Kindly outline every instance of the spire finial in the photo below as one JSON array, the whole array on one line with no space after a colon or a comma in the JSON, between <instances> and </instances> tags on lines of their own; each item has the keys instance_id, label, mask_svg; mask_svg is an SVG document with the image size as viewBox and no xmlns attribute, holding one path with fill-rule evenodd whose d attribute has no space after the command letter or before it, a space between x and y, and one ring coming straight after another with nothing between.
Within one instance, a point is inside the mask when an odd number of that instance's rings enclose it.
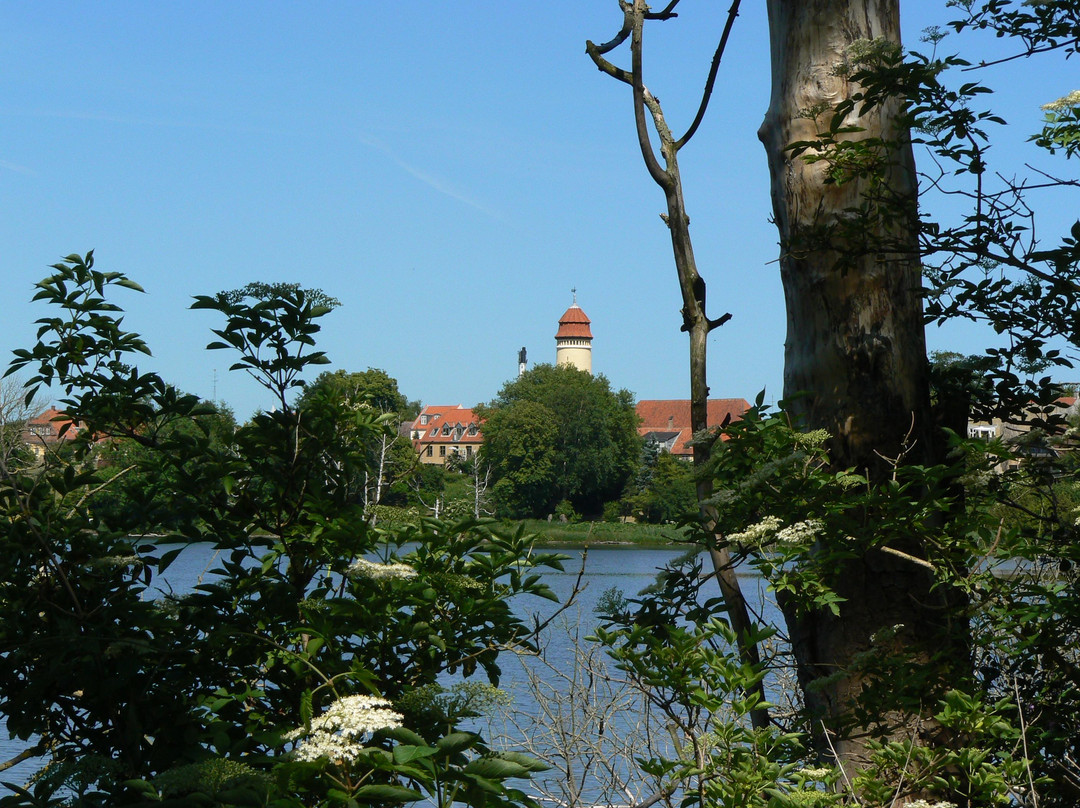
<instances>
[{"instance_id":1,"label":"spire finial","mask_svg":"<svg viewBox=\"0 0 1080 808\"><path fill-rule=\"evenodd\" d=\"M572 291L573 299L573 305L577 305L576 294L576 287L575 287L570 291Z\"/></svg>"}]
</instances>

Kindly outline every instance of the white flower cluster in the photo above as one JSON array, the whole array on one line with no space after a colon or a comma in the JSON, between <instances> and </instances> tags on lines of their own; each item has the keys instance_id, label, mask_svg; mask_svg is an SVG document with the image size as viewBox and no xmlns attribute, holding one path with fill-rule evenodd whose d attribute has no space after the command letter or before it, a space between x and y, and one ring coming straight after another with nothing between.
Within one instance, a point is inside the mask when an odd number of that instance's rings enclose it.
<instances>
[{"instance_id":1,"label":"white flower cluster","mask_svg":"<svg viewBox=\"0 0 1080 808\"><path fill-rule=\"evenodd\" d=\"M801 444L813 447L819 447L823 445L830 439L831 435L826 429L817 429L798 434L798 439Z\"/></svg>"},{"instance_id":2,"label":"white flower cluster","mask_svg":"<svg viewBox=\"0 0 1080 808\"><path fill-rule=\"evenodd\" d=\"M817 767L815 768L804 768L799 770L797 774L808 779L817 780L823 780L835 771L827 767Z\"/></svg>"},{"instance_id":3,"label":"white flower cluster","mask_svg":"<svg viewBox=\"0 0 1080 808\"><path fill-rule=\"evenodd\" d=\"M775 539L780 543L788 545L801 545L807 543L824 530L824 523L817 519L800 521L778 531Z\"/></svg>"},{"instance_id":4,"label":"white flower cluster","mask_svg":"<svg viewBox=\"0 0 1080 808\"><path fill-rule=\"evenodd\" d=\"M780 529L782 522L778 517L767 515L764 519L740 532L727 535L727 539L733 543L738 543L750 545L758 545L770 538Z\"/></svg>"},{"instance_id":5,"label":"white flower cluster","mask_svg":"<svg viewBox=\"0 0 1080 808\"><path fill-rule=\"evenodd\" d=\"M947 801L942 801L931 803L924 799L921 798L907 804L907 808L958 808L955 803Z\"/></svg>"},{"instance_id":6,"label":"white flower cluster","mask_svg":"<svg viewBox=\"0 0 1080 808\"><path fill-rule=\"evenodd\" d=\"M1048 111L1058 111L1074 107L1080 106L1080 90L1075 90L1054 101L1042 105L1042 109Z\"/></svg>"},{"instance_id":7,"label":"white flower cluster","mask_svg":"<svg viewBox=\"0 0 1080 808\"><path fill-rule=\"evenodd\" d=\"M811 541L824 530L824 524L819 518L796 522L787 527L781 527L783 523L777 516L767 516L759 522L748 527L744 530L727 536L729 542L752 546L760 546L772 542L792 546L804 545Z\"/></svg>"},{"instance_id":8,"label":"white flower cluster","mask_svg":"<svg viewBox=\"0 0 1080 808\"><path fill-rule=\"evenodd\" d=\"M391 702L377 696L353 695L336 700L323 714L312 720L310 729L300 728L287 734L287 740L301 740L294 752L295 759L302 761L313 761L323 758L338 762L350 763L356 760L363 748L362 738L376 731L401 727L402 715L390 709Z\"/></svg>"},{"instance_id":9,"label":"white flower cluster","mask_svg":"<svg viewBox=\"0 0 1080 808\"><path fill-rule=\"evenodd\" d=\"M375 581L395 579L407 579L416 577L417 573L415 569L403 563L389 563L385 564L368 561L364 559L358 559L349 566L348 573L349 577L359 577Z\"/></svg>"}]
</instances>

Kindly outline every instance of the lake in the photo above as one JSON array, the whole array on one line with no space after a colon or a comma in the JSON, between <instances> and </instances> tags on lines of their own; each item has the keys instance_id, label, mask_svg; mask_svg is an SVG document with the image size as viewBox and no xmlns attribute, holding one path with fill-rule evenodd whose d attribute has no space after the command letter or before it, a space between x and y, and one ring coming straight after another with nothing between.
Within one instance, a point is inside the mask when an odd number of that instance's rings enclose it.
<instances>
[{"instance_id":1,"label":"lake","mask_svg":"<svg viewBox=\"0 0 1080 808\"><path fill-rule=\"evenodd\" d=\"M651 730L642 724L640 705L626 692L605 684L597 669L606 662L600 650L583 639L595 628L595 606L604 593L615 587L631 597L653 582L657 570L684 553L681 549L601 546L588 549L585 570L576 602L557 617L549 628L542 657L506 655L501 661L504 674L501 687L509 696L512 709L498 708L476 726L498 747L521 748L530 737L534 752L549 752L556 747L578 751L562 760L553 772L544 774L538 787L543 793L558 794L577 789L585 799L612 792L614 780L628 778L633 746L639 733ZM187 548L163 576L167 585L177 592L189 591L215 565L212 548L204 544ZM572 593L581 565L583 550L566 550L565 572L543 571L544 580L563 602ZM618 762L607 775L613 782L606 785L582 769L581 761L600 753ZM521 597L513 604L518 614L548 617L559 607L538 598ZM0 774L0 781L23 783L41 763L29 760ZM0 760L8 760L24 749L23 743L9 740L0 724ZM752 602L766 603L759 578L749 576L743 580ZM704 596L716 595L713 583L710 590Z\"/></svg>"}]
</instances>

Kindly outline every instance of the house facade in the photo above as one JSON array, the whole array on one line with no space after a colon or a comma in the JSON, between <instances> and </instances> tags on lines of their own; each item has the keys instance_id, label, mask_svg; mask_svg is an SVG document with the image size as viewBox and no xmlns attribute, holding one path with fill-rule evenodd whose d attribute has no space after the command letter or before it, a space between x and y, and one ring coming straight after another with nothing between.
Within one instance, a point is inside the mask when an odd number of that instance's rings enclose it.
<instances>
[{"instance_id":1,"label":"house facade","mask_svg":"<svg viewBox=\"0 0 1080 808\"><path fill-rule=\"evenodd\" d=\"M669 400L642 400L637 403L636 410L639 420L638 432L646 442L653 441L664 451L683 459L692 459L693 450L689 443L693 435L690 413L690 400L685 399ZM707 422L710 427L718 427L727 420L738 421L751 406L744 398L708 399Z\"/></svg>"},{"instance_id":2,"label":"house facade","mask_svg":"<svg viewBox=\"0 0 1080 808\"><path fill-rule=\"evenodd\" d=\"M456 456L467 458L474 456L479 450L482 443L482 435L479 421L472 409L457 405L453 406L425 406L412 424L409 435L421 462L426 464L445 465L448 460Z\"/></svg>"},{"instance_id":3,"label":"house facade","mask_svg":"<svg viewBox=\"0 0 1080 808\"><path fill-rule=\"evenodd\" d=\"M75 437L80 429L65 415L52 406L37 415L27 420L22 430L21 438L24 443L33 453L37 461L41 461L47 452L64 441Z\"/></svg>"}]
</instances>

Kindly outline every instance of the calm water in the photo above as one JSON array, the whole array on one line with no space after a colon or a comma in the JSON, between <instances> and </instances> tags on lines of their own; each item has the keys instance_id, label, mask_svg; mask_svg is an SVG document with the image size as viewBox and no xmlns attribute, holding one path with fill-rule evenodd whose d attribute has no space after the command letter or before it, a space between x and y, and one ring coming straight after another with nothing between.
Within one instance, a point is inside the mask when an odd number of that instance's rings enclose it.
<instances>
[{"instance_id":1,"label":"calm water","mask_svg":"<svg viewBox=\"0 0 1080 808\"><path fill-rule=\"evenodd\" d=\"M522 732L540 738L543 723L577 721L597 707L614 715L620 705L633 711L633 705L611 693L599 693L594 684L590 698L581 682L590 672L581 669L577 646L589 648L587 643L575 643L574 636L582 639L594 629L596 602L613 587L632 597L654 581L656 570L682 554L681 550L616 547L593 548L587 551L585 571L575 603L554 620L548 631L544 659L507 656L502 664L504 675L500 686L511 696L513 711L497 710L477 728L508 747L520 747ZM213 551L207 546L188 547L167 571L162 585L178 592L189 591L214 565ZM565 572L544 571L544 580L563 602L572 593L581 566L582 550L570 550ZM514 605L519 614L547 617L559 607L545 600L521 597ZM0 773L0 780L21 783L37 769L38 762L30 761ZM0 760L10 759L24 748L20 742L8 740L0 725ZM746 578L749 598L764 603L757 579ZM575 776L573 772L556 772L548 777ZM552 708L553 703L563 710L561 719ZM554 792L558 788L549 783L545 790ZM598 665L603 657L593 649ZM716 595L715 590L703 594Z\"/></svg>"}]
</instances>

